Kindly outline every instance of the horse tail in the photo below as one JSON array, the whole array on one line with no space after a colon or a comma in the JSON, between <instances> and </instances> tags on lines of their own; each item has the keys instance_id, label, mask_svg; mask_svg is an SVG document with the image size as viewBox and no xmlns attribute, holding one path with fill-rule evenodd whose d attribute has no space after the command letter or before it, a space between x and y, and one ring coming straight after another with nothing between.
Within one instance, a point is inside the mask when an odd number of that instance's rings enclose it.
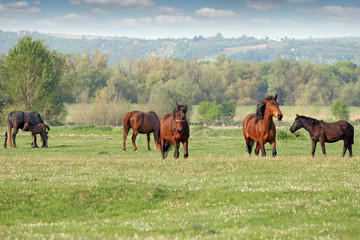
<instances>
[{"instance_id":1,"label":"horse tail","mask_svg":"<svg viewBox=\"0 0 360 240\"><path fill-rule=\"evenodd\" d=\"M50 127L48 125L44 124L46 128L50 131Z\"/></svg>"},{"instance_id":2,"label":"horse tail","mask_svg":"<svg viewBox=\"0 0 360 240\"><path fill-rule=\"evenodd\" d=\"M350 139L350 145L353 145L354 143L354 128L352 128L352 131Z\"/></svg>"},{"instance_id":3,"label":"horse tail","mask_svg":"<svg viewBox=\"0 0 360 240\"><path fill-rule=\"evenodd\" d=\"M12 127L12 123L10 118L10 114L7 119L7 132L9 147L12 148L12 141L11 137L12 133L11 135Z\"/></svg>"},{"instance_id":4,"label":"horse tail","mask_svg":"<svg viewBox=\"0 0 360 240\"><path fill-rule=\"evenodd\" d=\"M164 155L166 157L173 144L171 143L173 142L168 141L166 141L166 139L163 147Z\"/></svg>"},{"instance_id":5,"label":"horse tail","mask_svg":"<svg viewBox=\"0 0 360 240\"><path fill-rule=\"evenodd\" d=\"M130 126L130 121L132 114L132 112L128 112L125 116L123 120L123 125L124 131L129 129L131 125Z\"/></svg>"}]
</instances>

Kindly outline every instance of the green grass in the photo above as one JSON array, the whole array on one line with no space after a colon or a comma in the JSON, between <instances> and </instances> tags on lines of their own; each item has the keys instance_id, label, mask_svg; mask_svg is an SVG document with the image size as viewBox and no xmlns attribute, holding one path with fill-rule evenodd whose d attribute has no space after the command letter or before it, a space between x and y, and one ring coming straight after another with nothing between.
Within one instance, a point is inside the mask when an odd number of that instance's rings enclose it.
<instances>
[{"instance_id":1,"label":"green grass","mask_svg":"<svg viewBox=\"0 0 360 240\"><path fill-rule=\"evenodd\" d=\"M127 140L127 153L121 150L121 129L89 127L82 128L52 127L49 136L49 149L30 149L31 136L21 132L17 138L18 149L0 149L0 239L132 239L136 238L169 239L194 239L198 238L213 239L259 239L263 238L318 239L360 239L360 146L355 137L354 158L341 158L342 142L327 145L328 158L324 158L318 145L315 159L310 157L311 145L308 135L300 132L299 137L287 136L285 127L283 135L277 142L278 158L247 156L242 132L239 128L231 129L196 127L191 129L192 134L189 143L189 159L173 159L173 148L166 160L162 160L160 151L146 151L146 136L141 134L137 140L138 152L131 151L131 139ZM271 147L266 145L267 154L271 156ZM154 148L153 137L150 146Z\"/></svg>"}]
</instances>

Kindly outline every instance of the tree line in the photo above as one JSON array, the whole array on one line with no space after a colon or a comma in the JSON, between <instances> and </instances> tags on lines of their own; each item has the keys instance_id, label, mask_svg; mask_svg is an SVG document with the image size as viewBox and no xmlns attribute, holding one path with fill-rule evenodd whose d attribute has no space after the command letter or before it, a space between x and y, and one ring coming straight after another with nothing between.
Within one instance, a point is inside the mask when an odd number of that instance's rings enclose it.
<instances>
[{"instance_id":1,"label":"tree line","mask_svg":"<svg viewBox=\"0 0 360 240\"><path fill-rule=\"evenodd\" d=\"M274 62L258 63L231 61L226 55L220 55L213 61L199 61L194 58L183 60L161 57L153 55L145 58L134 59L130 56L119 60L114 67L108 65L109 58L107 53L95 48L93 52L85 50L81 53L77 54L60 53L50 49L42 40L33 40L29 35L19 41L6 55L2 55L0 61L0 108L3 118L10 111L16 109L27 111L38 111L47 119L62 119L66 113L65 104L78 103L80 106L91 106L85 110L81 107L79 111L84 111L78 118L96 119L103 124L116 122L134 104L153 110L160 115L172 109L176 102L190 105L196 105L202 102L230 102L240 105L254 105L266 95L278 94L278 101L284 105L330 105L339 99L348 105L360 106L360 70L357 65L349 61L337 62L332 65L323 65L306 62L296 62L284 57L278 57Z\"/></svg>"}]
</instances>

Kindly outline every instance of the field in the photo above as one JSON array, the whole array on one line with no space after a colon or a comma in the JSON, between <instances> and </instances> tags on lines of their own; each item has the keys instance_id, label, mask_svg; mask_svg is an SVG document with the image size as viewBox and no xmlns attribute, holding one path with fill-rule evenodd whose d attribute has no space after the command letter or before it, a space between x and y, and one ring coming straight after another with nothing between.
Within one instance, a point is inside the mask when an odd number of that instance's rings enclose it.
<instances>
[{"instance_id":1,"label":"field","mask_svg":"<svg viewBox=\"0 0 360 240\"><path fill-rule=\"evenodd\" d=\"M360 239L360 161L359 127L356 126L354 158L341 158L342 142L326 145L328 157L324 158L318 145L315 159L310 157L311 143L306 132L302 131L296 137L288 132L288 125L278 131L277 158L248 156L240 128L224 128L192 127L189 143L189 158L173 160L173 149L166 160L161 160L161 153L155 150L146 151L146 136L141 134L137 140L139 152L131 151L131 141L127 140L127 153L121 150L121 128L88 127L52 127L49 136L49 149L30 149L31 136L22 132L17 136L18 149L0 149L0 239L190 239ZM271 148L267 145L267 152L270 156ZM155 142L151 139L152 148Z\"/></svg>"}]
</instances>

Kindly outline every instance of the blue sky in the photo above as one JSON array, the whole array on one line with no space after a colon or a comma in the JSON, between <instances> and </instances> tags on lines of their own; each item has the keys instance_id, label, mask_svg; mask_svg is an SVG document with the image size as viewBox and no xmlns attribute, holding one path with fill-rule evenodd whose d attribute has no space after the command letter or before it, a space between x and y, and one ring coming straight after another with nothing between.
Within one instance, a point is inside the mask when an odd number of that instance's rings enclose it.
<instances>
[{"instance_id":1,"label":"blue sky","mask_svg":"<svg viewBox=\"0 0 360 240\"><path fill-rule=\"evenodd\" d=\"M169 1L161 0L49 0L31 0L17 1L0 0L0 29L6 31L30 30L45 33L63 33L67 34L128 37L133 37L150 39L171 37L172 38L192 37L201 35L205 37L221 33L225 37L238 37L244 35L260 38L265 35L272 37L316 38L323 37L360 36L360 0L354 0L217 0L173 0Z\"/></svg>"}]
</instances>

